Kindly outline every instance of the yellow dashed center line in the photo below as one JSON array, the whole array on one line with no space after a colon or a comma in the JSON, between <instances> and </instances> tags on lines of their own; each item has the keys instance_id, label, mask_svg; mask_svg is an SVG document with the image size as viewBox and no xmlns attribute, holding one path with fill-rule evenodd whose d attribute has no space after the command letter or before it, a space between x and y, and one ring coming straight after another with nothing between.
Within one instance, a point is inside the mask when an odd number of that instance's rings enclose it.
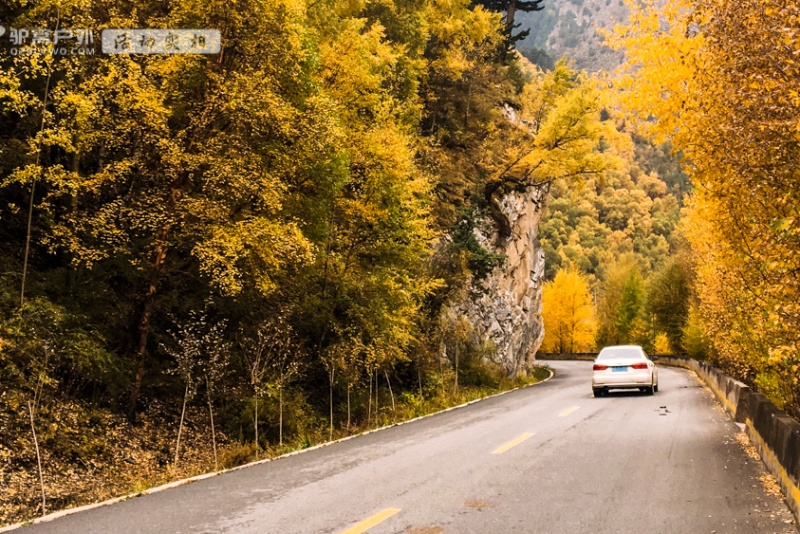
<instances>
[{"instance_id":1,"label":"yellow dashed center line","mask_svg":"<svg viewBox=\"0 0 800 534\"><path fill-rule=\"evenodd\" d=\"M387 508L362 521L355 525L341 532L341 534L360 534L388 519L401 511L399 508Z\"/></svg>"},{"instance_id":2,"label":"yellow dashed center line","mask_svg":"<svg viewBox=\"0 0 800 534\"><path fill-rule=\"evenodd\" d=\"M571 414L580 409L580 407L578 406L574 406L565 410L559 414L559 417L565 417Z\"/></svg>"},{"instance_id":3,"label":"yellow dashed center line","mask_svg":"<svg viewBox=\"0 0 800 534\"><path fill-rule=\"evenodd\" d=\"M532 437L535 433L525 433L513 440L500 446L493 451L492 450L492 454L501 454L507 451L517 445Z\"/></svg>"}]
</instances>

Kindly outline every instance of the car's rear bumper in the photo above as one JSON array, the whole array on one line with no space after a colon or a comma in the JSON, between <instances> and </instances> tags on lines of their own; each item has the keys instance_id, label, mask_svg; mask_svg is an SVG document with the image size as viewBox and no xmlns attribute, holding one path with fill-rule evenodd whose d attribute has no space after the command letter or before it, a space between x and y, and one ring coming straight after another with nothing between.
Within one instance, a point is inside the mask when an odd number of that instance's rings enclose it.
<instances>
[{"instance_id":1,"label":"car's rear bumper","mask_svg":"<svg viewBox=\"0 0 800 534\"><path fill-rule=\"evenodd\" d=\"M652 383L649 381L645 382L633 383L607 384L600 383L592 385L593 389L637 389L647 387L651 387Z\"/></svg>"},{"instance_id":2,"label":"car's rear bumper","mask_svg":"<svg viewBox=\"0 0 800 534\"><path fill-rule=\"evenodd\" d=\"M648 371L641 373L608 373L596 374L592 379L592 388L599 388L616 389L625 388L638 388L650 386L654 384L653 375Z\"/></svg>"}]
</instances>

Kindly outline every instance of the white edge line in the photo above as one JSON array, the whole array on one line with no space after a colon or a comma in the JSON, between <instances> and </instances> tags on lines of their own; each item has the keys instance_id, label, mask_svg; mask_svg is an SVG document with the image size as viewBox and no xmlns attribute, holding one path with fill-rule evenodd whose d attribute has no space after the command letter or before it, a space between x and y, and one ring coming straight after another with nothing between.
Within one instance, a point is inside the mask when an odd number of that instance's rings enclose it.
<instances>
[{"instance_id":1,"label":"white edge line","mask_svg":"<svg viewBox=\"0 0 800 534\"><path fill-rule=\"evenodd\" d=\"M359 437L417 421L423 419L465 407L486 400L504 395L517 390L532 387L547 382L555 376L555 371L551 368L541 366L550 372L550 376L536 383L518 387L495 394L473 400L460 405L450 407L440 411L424 415L408 420L395 423L331 441L321 443L314 446L290 452L273 458L269 458L214 472L198 475L111 499L97 503L92 503L78 507L65 509L35 518L31 520L0 527L0 533L17 529L25 526L47 522L66 516L114 504L144 495L152 494L209 478L312 451Z\"/></svg>"}]
</instances>

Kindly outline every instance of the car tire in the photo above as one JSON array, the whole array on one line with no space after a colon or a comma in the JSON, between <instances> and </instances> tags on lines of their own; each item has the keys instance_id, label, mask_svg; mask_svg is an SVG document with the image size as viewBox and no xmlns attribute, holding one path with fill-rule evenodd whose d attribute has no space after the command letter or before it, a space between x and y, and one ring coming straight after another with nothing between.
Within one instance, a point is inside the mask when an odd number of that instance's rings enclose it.
<instances>
[{"instance_id":1,"label":"car tire","mask_svg":"<svg viewBox=\"0 0 800 534\"><path fill-rule=\"evenodd\" d=\"M601 397L605 395L605 391L601 388L593 388L593 393L594 397Z\"/></svg>"},{"instance_id":2,"label":"car tire","mask_svg":"<svg viewBox=\"0 0 800 534\"><path fill-rule=\"evenodd\" d=\"M657 389L657 387L658 386L654 385L645 389L647 389L647 394L651 396L654 395Z\"/></svg>"},{"instance_id":3,"label":"car tire","mask_svg":"<svg viewBox=\"0 0 800 534\"><path fill-rule=\"evenodd\" d=\"M653 388L654 392L657 393L659 391L658 386L658 384L656 383Z\"/></svg>"}]
</instances>

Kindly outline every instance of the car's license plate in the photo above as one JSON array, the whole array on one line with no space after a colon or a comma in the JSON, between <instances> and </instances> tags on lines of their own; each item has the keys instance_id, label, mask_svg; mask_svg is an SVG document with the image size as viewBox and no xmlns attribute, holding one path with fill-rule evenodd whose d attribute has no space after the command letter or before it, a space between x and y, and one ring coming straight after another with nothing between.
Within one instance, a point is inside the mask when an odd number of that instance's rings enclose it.
<instances>
[{"instance_id":1,"label":"car's license plate","mask_svg":"<svg viewBox=\"0 0 800 534\"><path fill-rule=\"evenodd\" d=\"M626 372L627 370L627 366L615 366L611 368L613 372Z\"/></svg>"}]
</instances>

